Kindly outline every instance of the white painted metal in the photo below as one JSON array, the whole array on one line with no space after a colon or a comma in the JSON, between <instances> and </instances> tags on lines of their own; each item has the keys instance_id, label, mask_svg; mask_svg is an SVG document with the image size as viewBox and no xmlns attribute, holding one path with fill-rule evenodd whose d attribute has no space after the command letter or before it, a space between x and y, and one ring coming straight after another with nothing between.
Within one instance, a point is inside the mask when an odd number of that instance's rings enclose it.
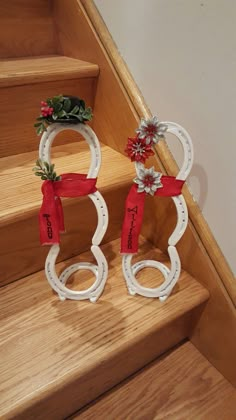
<instances>
[{"instance_id":1,"label":"white painted metal","mask_svg":"<svg viewBox=\"0 0 236 420\"><path fill-rule=\"evenodd\" d=\"M60 246L57 244L51 246L45 264L45 270L46 276L50 285L58 294L61 300L69 299L78 300L88 299L92 302L96 302L103 291L108 274L108 265L105 257L99 246L106 232L108 224L108 211L105 201L98 191L88 195L93 202L96 208L98 219L97 227L92 239L91 251L96 259L98 265L84 262L77 263L65 269L58 278L55 267L57 257L60 251ZM42 135L39 147L39 158L44 161L51 163L51 147L56 135L60 132L68 129L77 131L84 137L90 148L91 154L91 162L87 177L90 178L96 178L100 169L101 163L101 151L99 142L97 137L93 130L88 126L84 124L61 124L55 123L48 128ZM95 276L94 284L88 289L81 291L74 291L65 286L69 277L76 271L82 269L86 269L92 272Z\"/></svg>"},{"instance_id":2,"label":"white painted metal","mask_svg":"<svg viewBox=\"0 0 236 420\"><path fill-rule=\"evenodd\" d=\"M153 260L144 260L132 265L132 254L124 254L122 260L123 273L126 281L128 290L131 295L138 294L148 297L158 297L161 301L165 301L170 294L173 288L179 279L181 268L181 264L178 253L175 247L176 245L183 235L186 229L188 221L188 213L185 200L182 194L171 198L176 206L177 216L177 223L173 232L169 238L168 243L168 252L171 264L171 269L167 268L164 264ZM184 160L176 179L185 180L189 174L193 163L193 147L191 138L185 129L176 123L170 122L161 122L168 127L167 132L171 133L178 138L183 148L184 154ZM141 270L149 267L156 268L163 274L164 280L160 286L155 288L142 287L136 278L136 274ZM135 165L137 176L139 176L139 172L144 166L142 163L136 162Z\"/></svg>"}]
</instances>

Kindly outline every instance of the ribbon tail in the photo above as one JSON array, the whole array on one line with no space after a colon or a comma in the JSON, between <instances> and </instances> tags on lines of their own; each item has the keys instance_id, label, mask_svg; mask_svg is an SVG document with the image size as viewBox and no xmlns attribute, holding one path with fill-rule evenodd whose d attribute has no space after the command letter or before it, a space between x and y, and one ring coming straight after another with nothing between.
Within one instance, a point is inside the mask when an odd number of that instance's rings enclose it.
<instances>
[{"instance_id":1,"label":"ribbon tail","mask_svg":"<svg viewBox=\"0 0 236 420\"><path fill-rule=\"evenodd\" d=\"M56 203L52 181L45 181L42 187L43 196L43 200L39 215L40 239L41 245L47 245L58 244L60 240L59 235L59 222L58 211Z\"/></svg>"},{"instance_id":2,"label":"ribbon tail","mask_svg":"<svg viewBox=\"0 0 236 420\"><path fill-rule=\"evenodd\" d=\"M131 188L126 200L125 215L122 229L121 244L121 253L133 254L138 252L138 240L141 229L143 217L145 200L146 193L137 193L137 186L134 184Z\"/></svg>"},{"instance_id":3,"label":"ribbon tail","mask_svg":"<svg viewBox=\"0 0 236 420\"><path fill-rule=\"evenodd\" d=\"M64 217L64 215L61 201L60 197L56 197L55 199L55 203L57 214L58 226L60 234L61 233L65 232Z\"/></svg>"}]
</instances>

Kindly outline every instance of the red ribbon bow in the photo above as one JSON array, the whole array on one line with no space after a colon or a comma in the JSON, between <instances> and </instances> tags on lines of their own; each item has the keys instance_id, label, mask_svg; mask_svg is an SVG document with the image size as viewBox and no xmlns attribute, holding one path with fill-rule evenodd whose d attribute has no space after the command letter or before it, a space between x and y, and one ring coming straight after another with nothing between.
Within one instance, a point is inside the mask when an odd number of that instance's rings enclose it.
<instances>
[{"instance_id":1,"label":"red ribbon bow","mask_svg":"<svg viewBox=\"0 0 236 420\"><path fill-rule=\"evenodd\" d=\"M121 244L121 253L133 254L138 252L138 239L141 229L143 217L146 192L138 193L138 185L133 184L127 197L126 201L125 212L125 216L122 229ZM181 180L178 180L174 177L170 176L161 176L161 182L163 187L157 189L154 195L156 196L169 197L176 196L181 194L182 187L185 181Z\"/></svg>"},{"instance_id":2,"label":"red ribbon bow","mask_svg":"<svg viewBox=\"0 0 236 420\"><path fill-rule=\"evenodd\" d=\"M61 175L61 181L54 181L48 180L44 181L42 186L43 200L39 215L40 237L40 241L42 245L47 245L58 244L60 241L60 232L65 232L63 211L60 197L75 197L84 196L96 192L96 178L87 178L87 174L77 174L69 173Z\"/></svg>"}]
</instances>

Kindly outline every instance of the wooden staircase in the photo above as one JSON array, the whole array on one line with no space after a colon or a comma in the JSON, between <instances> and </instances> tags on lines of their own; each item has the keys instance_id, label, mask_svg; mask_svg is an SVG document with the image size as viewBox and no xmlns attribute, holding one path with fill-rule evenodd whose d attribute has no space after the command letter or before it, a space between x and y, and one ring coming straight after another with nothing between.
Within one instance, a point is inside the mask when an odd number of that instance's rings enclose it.
<instances>
[{"instance_id":1,"label":"wooden staircase","mask_svg":"<svg viewBox=\"0 0 236 420\"><path fill-rule=\"evenodd\" d=\"M48 251L48 247L40 247L38 228L38 212L42 201L41 186L41 181L33 175L32 169L37 158L37 151L34 151L6 157L0 159L2 194L2 199L0 205L0 262L3 274L1 284L6 284L43 268ZM109 229L104 240L106 242L119 237L122 220L125 199L133 176L133 165L124 157L114 150L102 144L103 165L99 175L98 186L107 203L110 214L110 220ZM96 211L89 198L81 198L64 200L64 209L67 234L62 235L60 261L89 249L91 245L91 240L97 224L97 218ZM77 142L54 147L52 155L56 166L62 173L75 172L87 173L90 162L90 153L87 145L83 142ZM38 145L38 139L35 139L33 145Z\"/></svg>"},{"instance_id":2,"label":"wooden staircase","mask_svg":"<svg viewBox=\"0 0 236 420\"><path fill-rule=\"evenodd\" d=\"M191 334L193 328L208 297L208 292L198 283L183 271L178 287L165 306L157 300L147 300L140 297L133 298L128 296L121 272L119 250L119 239L104 244L103 249L109 261L109 278L105 292L98 303L68 301L61 303L47 285L43 271L33 274L1 289L1 361L2 367L0 391L1 399L1 415L11 418L65 418L97 397ZM58 271L76 261L91 260L90 251L70 260L59 263ZM146 257L163 258L156 249L144 244L143 251ZM80 288L91 284L91 276L78 276ZM154 284L150 273L144 280L150 284ZM75 278L73 288L77 283Z\"/></svg>"},{"instance_id":3,"label":"wooden staircase","mask_svg":"<svg viewBox=\"0 0 236 420\"><path fill-rule=\"evenodd\" d=\"M4 140L1 144L0 149L0 156L2 157L37 150L38 144L38 139L32 125L39 113L40 102L39 98L45 98L54 96L55 92L72 94L83 97L87 103L93 106L96 89L96 82L99 71L98 65L85 62L71 58L57 55L55 56L9 59L0 59L0 65L1 73L0 77L1 97L0 101L1 113L1 135ZM67 142L73 140L74 133L66 137ZM10 123L14 120L14 124Z\"/></svg>"},{"instance_id":4,"label":"wooden staircase","mask_svg":"<svg viewBox=\"0 0 236 420\"><path fill-rule=\"evenodd\" d=\"M70 418L76 420L108 419L113 420L149 420L178 419L235 420L236 391L225 379L196 349L190 342L184 342L153 362L140 371L106 393L100 398L75 414Z\"/></svg>"},{"instance_id":5,"label":"wooden staircase","mask_svg":"<svg viewBox=\"0 0 236 420\"><path fill-rule=\"evenodd\" d=\"M93 406L92 416L85 406L183 341L193 338L198 346L199 327L214 306L211 288L205 284L205 277L195 279L193 273L183 270L178 284L167 302L128 295L122 275L119 241L125 199L134 175L133 165L122 154L124 143L137 124L138 117L119 77L112 66L80 1L13 0L6 6L5 1L0 0L0 118L1 122L0 163L1 200L0 205L0 265L1 269L0 292L1 321L0 326L0 418L33 419L63 419L83 408L83 417L105 419L122 418L108 415L109 398L104 397L104 411L99 411L101 403ZM109 278L103 295L97 303L69 301L61 302L47 284L43 269L48 248L39 246L37 217L41 201L41 181L33 175L32 168L37 157L38 141L33 125L40 108L40 101L60 93L80 96L95 110L92 126L98 135L101 143L103 163L97 186L107 202L110 220L108 231L103 242L103 251L109 262ZM63 203L67 233L62 237L61 251L57 268L59 272L73 262L93 260L89 250L96 223L95 209L87 197L75 199L65 199ZM86 173L89 166L90 154L85 143L78 134L68 131L59 134L53 150L53 160L59 173L74 172ZM148 199L142 240L139 247L143 257L167 261L163 239L159 247L151 233L150 218L156 209ZM94 280L87 272L73 275L72 288L87 288ZM142 273L143 285L155 286L162 281L161 274L149 270ZM166 210L172 212L168 204L161 204L160 213L162 222ZM231 309L224 300L226 319L230 319ZM233 395L232 386L227 382L227 395ZM234 354L233 344L227 351L229 355ZM128 409L131 403L124 400L122 405ZM201 261L204 268L207 260L205 254ZM158 376L159 362L155 362L155 371ZM77 45L77 30L82 36ZM216 335L222 326L216 323ZM135 389L136 377L130 379ZM234 373L228 378L234 383ZM191 358L191 351L184 356ZM160 234L161 228L154 224ZM231 371L227 365L224 372ZM196 258L200 255L196 247ZM209 267L209 279L212 272ZM149 381L145 374L144 381Z\"/></svg>"}]
</instances>

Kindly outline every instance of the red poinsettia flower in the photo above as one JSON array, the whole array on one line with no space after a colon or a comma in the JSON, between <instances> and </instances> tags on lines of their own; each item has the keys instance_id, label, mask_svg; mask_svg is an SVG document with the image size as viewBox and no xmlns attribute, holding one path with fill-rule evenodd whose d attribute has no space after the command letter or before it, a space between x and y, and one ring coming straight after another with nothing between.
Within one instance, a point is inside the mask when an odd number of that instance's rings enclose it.
<instances>
[{"instance_id":1,"label":"red poinsettia flower","mask_svg":"<svg viewBox=\"0 0 236 420\"><path fill-rule=\"evenodd\" d=\"M132 161L134 161L144 163L148 157L154 155L154 153L152 149L150 144L146 144L146 143L145 139L138 138L140 137L138 136L134 137L136 138L128 138L128 142L125 151Z\"/></svg>"}]
</instances>

